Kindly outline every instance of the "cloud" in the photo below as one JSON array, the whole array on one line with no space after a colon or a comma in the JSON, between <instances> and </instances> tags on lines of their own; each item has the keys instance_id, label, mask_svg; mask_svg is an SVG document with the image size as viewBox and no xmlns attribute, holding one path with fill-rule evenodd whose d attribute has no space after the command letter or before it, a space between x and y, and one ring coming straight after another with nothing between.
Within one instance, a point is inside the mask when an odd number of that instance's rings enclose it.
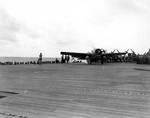
<instances>
[{"instance_id":1,"label":"cloud","mask_svg":"<svg viewBox=\"0 0 150 118\"><path fill-rule=\"evenodd\" d=\"M72 45L78 42L75 40L57 40L56 43L58 46L67 46Z\"/></svg>"},{"instance_id":2,"label":"cloud","mask_svg":"<svg viewBox=\"0 0 150 118\"><path fill-rule=\"evenodd\" d=\"M5 10L1 8L0 9L0 40L2 41L6 41L13 42L17 40L16 37L16 32L20 31L20 25L17 23L16 23L14 19L10 16L9 15L6 10Z\"/></svg>"},{"instance_id":3,"label":"cloud","mask_svg":"<svg viewBox=\"0 0 150 118\"><path fill-rule=\"evenodd\" d=\"M112 50L117 48L121 49L132 48L136 48L142 50L146 47L147 49L149 43L144 42L149 42L150 32L150 17L149 13L150 9L150 2L147 0L89 0L79 0L75 1L69 0L64 0L63 2L60 0L54 1L44 0L46 1L37 0L36 5L34 0L22 0L24 1L16 0L13 1L9 0L5 0L3 3L5 9L0 9L0 38L1 44L6 41L10 43L6 47L2 46L7 50L14 49L14 56L22 53L27 55L31 55L35 52L43 51L47 52L47 55L57 55L58 50L81 51L86 52L93 48L103 48Z\"/></svg>"},{"instance_id":4,"label":"cloud","mask_svg":"<svg viewBox=\"0 0 150 118\"><path fill-rule=\"evenodd\" d=\"M124 13L126 12L130 13L128 12L133 13L137 13L145 11L144 10L141 6L141 2L140 4L138 3L142 1L138 0L140 1L136 0L112 0L114 1L109 1L112 8L116 9L116 11L117 9L119 13L121 10L121 14L123 11Z\"/></svg>"},{"instance_id":5,"label":"cloud","mask_svg":"<svg viewBox=\"0 0 150 118\"><path fill-rule=\"evenodd\" d=\"M27 35L25 36L34 40L38 38L41 38L41 35L39 30L34 28L32 28L24 24L20 24L20 30L21 31L17 32L23 35Z\"/></svg>"},{"instance_id":6,"label":"cloud","mask_svg":"<svg viewBox=\"0 0 150 118\"><path fill-rule=\"evenodd\" d=\"M18 35L25 35L30 38L34 39L39 38L39 34L36 32L37 31L28 27L24 24L19 23L21 22L17 22L17 20L10 15L5 9L1 8L0 9L0 41L11 42L17 42L17 41L22 39L18 39L17 36Z\"/></svg>"}]
</instances>

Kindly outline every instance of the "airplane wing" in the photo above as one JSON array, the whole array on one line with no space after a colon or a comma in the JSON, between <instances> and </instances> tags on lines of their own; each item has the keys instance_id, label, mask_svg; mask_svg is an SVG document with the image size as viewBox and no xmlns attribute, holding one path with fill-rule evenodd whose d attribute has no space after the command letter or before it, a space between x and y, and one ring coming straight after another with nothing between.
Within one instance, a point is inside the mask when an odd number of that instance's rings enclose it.
<instances>
[{"instance_id":1,"label":"airplane wing","mask_svg":"<svg viewBox=\"0 0 150 118\"><path fill-rule=\"evenodd\" d=\"M70 52L61 52L61 55L69 55L73 57L75 57L81 59L86 59L86 57L92 55L88 53L82 53Z\"/></svg>"}]
</instances>

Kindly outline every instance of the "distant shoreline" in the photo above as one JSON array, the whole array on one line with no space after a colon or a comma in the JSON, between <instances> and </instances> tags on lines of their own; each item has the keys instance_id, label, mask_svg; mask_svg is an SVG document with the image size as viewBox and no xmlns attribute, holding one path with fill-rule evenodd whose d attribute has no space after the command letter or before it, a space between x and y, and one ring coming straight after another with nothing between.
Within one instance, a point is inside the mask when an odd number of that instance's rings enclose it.
<instances>
[{"instance_id":1,"label":"distant shoreline","mask_svg":"<svg viewBox=\"0 0 150 118\"><path fill-rule=\"evenodd\" d=\"M38 60L38 57L0 57L0 62L23 62L36 61ZM61 58L53 57L43 57L43 61L53 61L57 58L59 61L60 59Z\"/></svg>"}]
</instances>

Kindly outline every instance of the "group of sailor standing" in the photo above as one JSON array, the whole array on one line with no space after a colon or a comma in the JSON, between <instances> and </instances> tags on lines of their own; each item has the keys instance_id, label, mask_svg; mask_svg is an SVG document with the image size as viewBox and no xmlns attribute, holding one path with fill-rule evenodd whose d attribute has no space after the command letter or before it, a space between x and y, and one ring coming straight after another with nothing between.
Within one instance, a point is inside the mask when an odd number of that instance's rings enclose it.
<instances>
[{"instance_id":1,"label":"group of sailor standing","mask_svg":"<svg viewBox=\"0 0 150 118\"><path fill-rule=\"evenodd\" d=\"M69 63L70 57L69 55L64 55L66 56L62 55L61 58L61 63Z\"/></svg>"}]
</instances>

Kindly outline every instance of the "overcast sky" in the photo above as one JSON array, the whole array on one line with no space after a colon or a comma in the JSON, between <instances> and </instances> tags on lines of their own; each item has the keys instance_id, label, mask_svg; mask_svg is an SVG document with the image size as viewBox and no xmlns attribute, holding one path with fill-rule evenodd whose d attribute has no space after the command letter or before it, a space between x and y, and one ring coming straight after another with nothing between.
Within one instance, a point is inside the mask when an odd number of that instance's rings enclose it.
<instances>
[{"instance_id":1,"label":"overcast sky","mask_svg":"<svg viewBox=\"0 0 150 118\"><path fill-rule=\"evenodd\" d=\"M150 0L0 0L0 56L30 56L34 57L39 55L41 51L45 57L53 57L60 56L59 52L62 51L87 52L95 48L103 48L109 51L115 49L119 49L120 51L124 51L131 47L135 52L143 53L150 48Z\"/></svg>"}]
</instances>

